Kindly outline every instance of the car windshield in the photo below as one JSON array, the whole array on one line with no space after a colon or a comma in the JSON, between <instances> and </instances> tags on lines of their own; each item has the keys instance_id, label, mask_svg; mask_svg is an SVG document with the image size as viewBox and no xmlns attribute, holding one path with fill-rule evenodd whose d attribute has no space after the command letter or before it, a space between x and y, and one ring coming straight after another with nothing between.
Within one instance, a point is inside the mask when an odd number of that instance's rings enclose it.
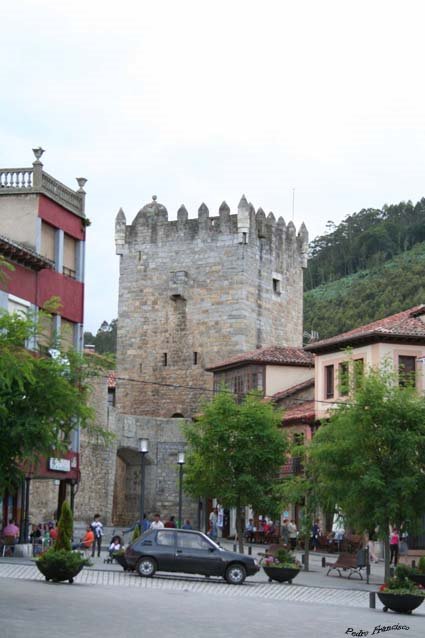
<instances>
[{"instance_id":1,"label":"car windshield","mask_svg":"<svg viewBox=\"0 0 425 638\"><path fill-rule=\"evenodd\" d=\"M218 550L223 551L223 548L210 538L206 535L202 533L202 537L206 539L210 546L211 546Z\"/></svg>"}]
</instances>

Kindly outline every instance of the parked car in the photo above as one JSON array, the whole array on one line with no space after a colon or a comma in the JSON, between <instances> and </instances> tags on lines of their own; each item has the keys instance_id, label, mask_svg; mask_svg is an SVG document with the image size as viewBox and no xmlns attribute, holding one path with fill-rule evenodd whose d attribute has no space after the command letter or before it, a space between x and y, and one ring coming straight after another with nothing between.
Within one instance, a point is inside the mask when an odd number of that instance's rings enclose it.
<instances>
[{"instance_id":1,"label":"parked car","mask_svg":"<svg viewBox=\"0 0 425 638\"><path fill-rule=\"evenodd\" d=\"M258 572L260 568L256 559L234 552L225 550L201 532L189 530L162 529L160 530L148 530L126 549L125 557L130 568L136 570L140 576L152 577L156 571L188 573L222 577L230 584L242 584L247 576L253 575Z\"/></svg>"}]
</instances>

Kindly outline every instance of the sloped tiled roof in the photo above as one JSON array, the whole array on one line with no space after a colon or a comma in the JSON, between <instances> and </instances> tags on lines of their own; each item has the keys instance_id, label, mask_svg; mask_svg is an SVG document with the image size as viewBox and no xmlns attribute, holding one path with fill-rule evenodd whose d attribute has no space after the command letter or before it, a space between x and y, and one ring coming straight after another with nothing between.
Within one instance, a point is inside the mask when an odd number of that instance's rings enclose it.
<instances>
[{"instance_id":1,"label":"sloped tiled roof","mask_svg":"<svg viewBox=\"0 0 425 638\"><path fill-rule=\"evenodd\" d=\"M282 422L283 425L289 425L295 422L314 422L315 418L315 404L314 400L304 402L285 410Z\"/></svg>"},{"instance_id":2,"label":"sloped tiled roof","mask_svg":"<svg viewBox=\"0 0 425 638\"><path fill-rule=\"evenodd\" d=\"M272 395L271 398L274 401L278 401L289 397L302 391L314 386L314 378L310 378L301 383L290 387L282 391L280 391Z\"/></svg>"},{"instance_id":3,"label":"sloped tiled roof","mask_svg":"<svg viewBox=\"0 0 425 638\"><path fill-rule=\"evenodd\" d=\"M9 259L24 266L36 271L39 271L43 269L53 269L55 263L26 246L12 240L0 234L0 254Z\"/></svg>"},{"instance_id":4,"label":"sloped tiled roof","mask_svg":"<svg viewBox=\"0 0 425 638\"><path fill-rule=\"evenodd\" d=\"M354 345L360 342L366 343L382 341L392 341L425 343L425 322L421 319L425 319L425 305L422 304L399 313L387 317L324 340L319 341L305 346L305 349L312 352L334 351Z\"/></svg>"},{"instance_id":5,"label":"sloped tiled roof","mask_svg":"<svg viewBox=\"0 0 425 638\"><path fill-rule=\"evenodd\" d=\"M248 363L297 366L309 367L313 367L313 356L302 348L290 347L270 346L272 347L265 347L241 354L219 362L213 366L206 368L207 371L218 371L222 369L236 367Z\"/></svg>"}]
</instances>

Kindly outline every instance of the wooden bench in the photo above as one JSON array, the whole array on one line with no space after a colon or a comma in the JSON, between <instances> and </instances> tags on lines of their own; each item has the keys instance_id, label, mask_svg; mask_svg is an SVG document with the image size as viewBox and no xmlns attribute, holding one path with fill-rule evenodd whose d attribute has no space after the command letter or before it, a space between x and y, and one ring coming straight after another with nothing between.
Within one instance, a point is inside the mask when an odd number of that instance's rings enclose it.
<instances>
[{"instance_id":1,"label":"wooden bench","mask_svg":"<svg viewBox=\"0 0 425 638\"><path fill-rule=\"evenodd\" d=\"M326 563L325 565L329 568L326 575L329 575L330 572L334 570L338 571L340 578L342 575L341 570L345 571L349 570L348 578L350 578L353 573L358 574L363 581L361 570L366 568L365 552L361 550L354 554L347 553L345 552L341 553L336 561L332 563Z\"/></svg>"}]
</instances>

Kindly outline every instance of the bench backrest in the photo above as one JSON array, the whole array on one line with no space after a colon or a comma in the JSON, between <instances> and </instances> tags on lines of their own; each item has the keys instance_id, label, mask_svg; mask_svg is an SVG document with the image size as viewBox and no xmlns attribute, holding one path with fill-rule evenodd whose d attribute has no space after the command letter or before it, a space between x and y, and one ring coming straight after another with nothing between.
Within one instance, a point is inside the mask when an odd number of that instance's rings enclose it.
<instances>
[{"instance_id":1,"label":"bench backrest","mask_svg":"<svg viewBox=\"0 0 425 638\"><path fill-rule=\"evenodd\" d=\"M356 556L347 552L342 552L339 556L337 560L337 563L346 565L351 566L357 566L357 560Z\"/></svg>"}]
</instances>

